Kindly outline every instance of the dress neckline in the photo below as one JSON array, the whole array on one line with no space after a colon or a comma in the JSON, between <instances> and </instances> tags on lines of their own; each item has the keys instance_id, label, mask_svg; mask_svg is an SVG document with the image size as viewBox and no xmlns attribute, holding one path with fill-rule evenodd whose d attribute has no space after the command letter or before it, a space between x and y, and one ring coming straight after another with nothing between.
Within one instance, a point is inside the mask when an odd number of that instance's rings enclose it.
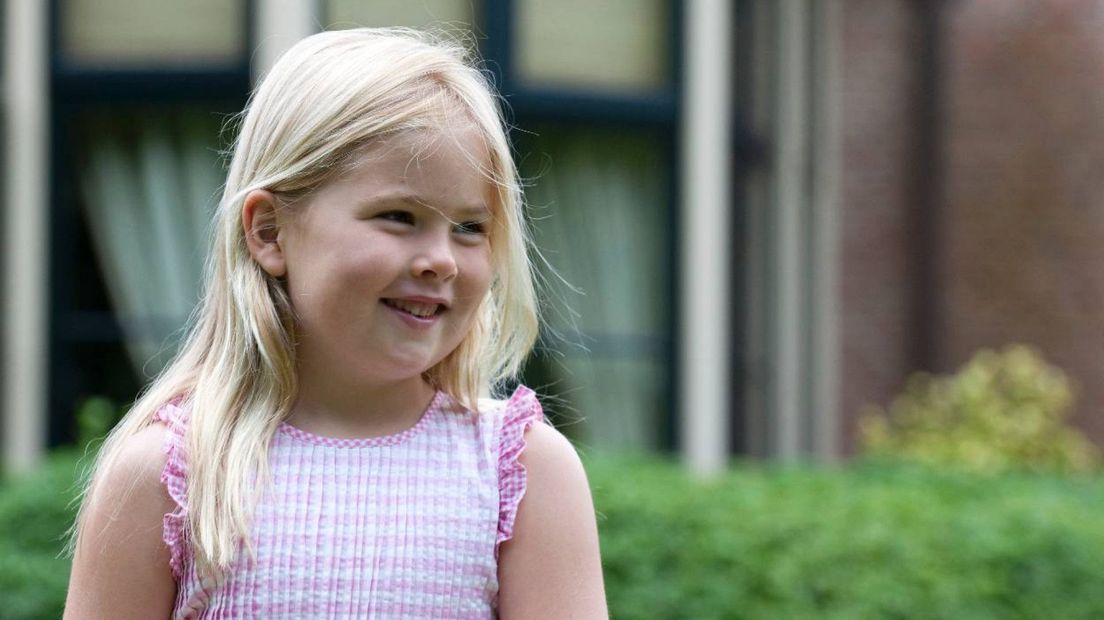
<instances>
[{"instance_id":1,"label":"dress neckline","mask_svg":"<svg viewBox=\"0 0 1104 620\"><path fill-rule=\"evenodd\" d=\"M447 400L445 392L438 390L428 406L414 425L397 433L379 436L356 438L341 438L324 436L309 432L296 427L287 422L281 422L278 428L279 431L297 440L326 447L347 448L356 448L398 445L411 439L420 433L433 417L444 407Z\"/></svg>"}]
</instances>

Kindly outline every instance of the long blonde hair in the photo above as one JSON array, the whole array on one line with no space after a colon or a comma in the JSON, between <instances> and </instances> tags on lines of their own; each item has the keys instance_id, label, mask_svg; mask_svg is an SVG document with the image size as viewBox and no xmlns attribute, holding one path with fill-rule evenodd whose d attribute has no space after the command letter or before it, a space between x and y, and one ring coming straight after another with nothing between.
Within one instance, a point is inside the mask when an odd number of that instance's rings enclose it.
<instances>
[{"instance_id":1,"label":"long blonde hair","mask_svg":"<svg viewBox=\"0 0 1104 620\"><path fill-rule=\"evenodd\" d=\"M478 126L491 155L485 174L498 190L491 232L492 284L471 330L452 353L426 373L428 380L471 409L479 396L516 374L537 337L537 310L520 185L510 150L504 121L490 82L463 45L445 38L401 28L328 31L303 39L284 54L254 92L243 114L224 191L218 208L203 293L181 350L108 436L92 468L84 496L91 494L116 462L127 439L151 424L157 409L174 400L190 410L187 435L187 534L199 570L227 570L242 544L250 553L249 525L259 482L267 480L268 445L296 397L294 313L283 285L260 268L248 253L241 221L242 202L249 192L261 188L283 196L305 195L344 170L357 150L395 132L437 127L461 111ZM74 540L84 536L85 500L74 528Z\"/></svg>"}]
</instances>

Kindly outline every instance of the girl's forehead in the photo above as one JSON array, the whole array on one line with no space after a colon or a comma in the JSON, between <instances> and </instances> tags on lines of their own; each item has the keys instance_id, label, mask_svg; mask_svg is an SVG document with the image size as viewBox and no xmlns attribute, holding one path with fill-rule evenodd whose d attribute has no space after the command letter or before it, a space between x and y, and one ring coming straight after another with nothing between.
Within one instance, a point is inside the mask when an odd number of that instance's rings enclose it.
<instances>
[{"instance_id":1,"label":"girl's forehead","mask_svg":"<svg viewBox=\"0 0 1104 620\"><path fill-rule=\"evenodd\" d=\"M417 163L425 159L440 155L468 162L475 166L488 167L490 162L490 154L484 134L475 123L464 118L458 118L456 122L404 129L386 135L368 144L363 153L368 157L408 157L412 163Z\"/></svg>"},{"instance_id":2,"label":"girl's forehead","mask_svg":"<svg viewBox=\"0 0 1104 620\"><path fill-rule=\"evenodd\" d=\"M462 125L405 130L373 141L353 154L344 173L332 181L329 188L371 196L421 197L425 202L435 204L453 204L467 208L478 205L487 210L493 210L498 187L494 180L490 154L483 135L473 123Z\"/></svg>"},{"instance_id":3,"label":"girl's forehead","mask_svg":"<svg viewBox=\"0 0 1104 620\"><path fill-rule=\"evenodd\" d=\"M410 129L398 132L383 139L374 151L377 155L394 157L412 166L430 162L438 164L444 163L459 166L463 164L476 168L486 174L490 172L491 156L484 134L474 123L464 123L459 125Z\"/></svg>"}]
</instances>

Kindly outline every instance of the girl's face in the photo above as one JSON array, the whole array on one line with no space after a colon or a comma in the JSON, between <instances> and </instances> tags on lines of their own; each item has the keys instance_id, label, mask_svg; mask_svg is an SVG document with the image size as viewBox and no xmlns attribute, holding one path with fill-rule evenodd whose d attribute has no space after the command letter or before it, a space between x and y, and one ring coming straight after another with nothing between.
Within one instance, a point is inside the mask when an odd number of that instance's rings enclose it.
<instances>
[{"instance_id":1,"label":"girl's face","mask_svg":"<svg viewBox=\"0 0 1104 620\"><path fill-rule=\"evenodd\" d=\"M490 240L493 186L479 170L489 168L489 154L475 126L467 125L452 130L403 132L363 150L351 171L324 184L293 209L280 233L286 264L286 284L298 321L297 352L302 371L326 373L379 384L418 377L456 348L472 325L478 309L488 292L492 274Z\"/></svg>"}]
</instances>

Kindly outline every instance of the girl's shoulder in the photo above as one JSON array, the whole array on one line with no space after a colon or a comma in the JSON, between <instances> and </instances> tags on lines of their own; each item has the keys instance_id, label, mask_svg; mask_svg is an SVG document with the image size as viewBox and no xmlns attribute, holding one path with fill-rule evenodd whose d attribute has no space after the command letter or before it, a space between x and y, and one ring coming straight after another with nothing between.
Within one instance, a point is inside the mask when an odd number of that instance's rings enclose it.
<instances>
[{"instance_id":1,"label":"girl's shoulder","mask_svg":"<svg viewBox=\"0 0 1104 620\"><path fill-rule=\"evenodd\" d=\"M495 547L496 558L503 543L512 538L519 506L530 483L522 455L527 451L527 444L535 439L542 449L550 436L563 438L548 422L535 392L522 385L517 388L509 398L501 400L481 400L479 404L480 416L487 416L493 428L494 448L496 453L499 493L499 521Z\"/></svg>"},{"instance_id":2,"label":"girl's shoulder","mask_svg":"<svg viewBox=\"0 0 1104 620\"><path fill-rule=\"evenodd\" d=\"M148 424L124 437L119 438L116 448L111 451L111 456L98 465L99 471L89 487L89 505L94 508L98 503L113 506L116 511L128 501L148 502L143 498L156 497L155 503L160 506L171 506L173 502L163 484L164 473L173 458L167 447L171 442L173 431L169 424L155 416Z\"/></svg>"},{"instance_id":3,"label":"girl's shoulder","mask_svg":"<svg viewBox=\"0 0 1104 620\"><path fill-rule=\"evenodd\" d=\"M146 482L155 488L159 483L161 474L168 459L164 446L170 433L168 426L155 421L121 440L116 457L104 473L109 484L113 480L125 479L132 485L136 483L141 487Z\"/></svg>"},{"instance_id":4,"label":"girl's shoulder","mask_svg":"<svg viewBox=\"0 0 1104 620\"><path fill-rule=\"evenodd\" d=\"M498 609L502 617L534 617L541 610L560 609L574 617L607 617L595 511L584 466L575 448L568 439L552 427L537 424L527 433L525 451L519 455L519 467L524 473L524 502L514 507L507 523L500 523L500 543L496 549L500 582Z\"/></svg>"},{"instance_id":5,"label":"girl's shoulder","mask_svg":"<svg viewBox=\"0 0 1104 620\"><path fill-rule=\"evenodd\" d=\"M164 424L155 421L120 439L116 447L110 453L110 458L98 463L96 476L90 482L84 510L86 516L83 528L100 536L100 532L120 531L124 533L137 526L142 526L144 532L162 522L163 515L175 508L175 503L163 483L163 475L170 458L164 448L171 430Z\"/></svg>"},{"instance_id":6,"label":"girl's shoulder","mask_svg":"<svg viewBox=\"0 0 1104 620\"><path fill-rule=\"evenodd\" d=\"M121 439L113 455L93 481L82 509L81 528L75 552L65 616L96 617L129 617L137 613L167 616L175 593L175 585L170 571L169 549L163 545L161 527L165 514L173 509L175 504L161 483L161 475L168 456L161 450L169 428L155 422Z\"/></svg>"},{"instance_id":7,"label":"girl's shoulder","mask_svg":"<svg viewBox=\"0 0 1104 620\"><path fill-rule=\"evenodd\" d=\"M500 461L500 518L495 553L500 581L498 608L502 616L532 617L540 611L555 608L569 609L579 616L606 617L595 511L584 466L574 445L545 419L534 394L529 389L520 389L504 406L503 450Z\"/></svg>"}]
</instances>

